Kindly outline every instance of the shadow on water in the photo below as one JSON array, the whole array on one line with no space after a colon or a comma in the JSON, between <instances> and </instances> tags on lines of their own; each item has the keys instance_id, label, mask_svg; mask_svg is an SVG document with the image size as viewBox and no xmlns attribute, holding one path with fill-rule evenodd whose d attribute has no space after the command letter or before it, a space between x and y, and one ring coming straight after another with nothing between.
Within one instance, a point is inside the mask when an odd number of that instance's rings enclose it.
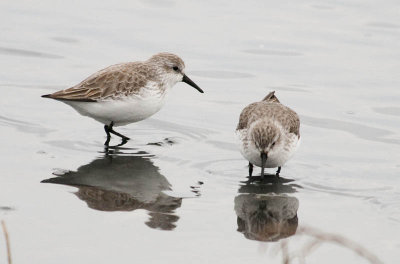
<instances>
[{"instance_id":1,"label":"shadow on water","mask_svg":"<svg viewBox=\"0 0 400 264\"><path fill-rule=\"evenodd\" d=\"M79 167L77 171L70 171L42 181L44 183L51 183L67 185L77 187L78 191L75 194L78 198L86 202L89 207L96 210L105 211L133 211L137 209L142 209L147 210L150 217L145 224L149 227L164 230L173 230L179 218L174 211L182 205L182 198L175 197L165 194L164 191L171 190L171 185L165 177L159 172L159 168L152 163L151 158L152 156L145 152L139 152L128 154L121 154L121 149L114 149L106 152L104 157L96 159L88 164Z\"/></svg>"},{"instance_id":2,"label":"shadow on water","mask_svg":"<svg viewBox=\"0 0 400 264\"><path fill-rule=\"evenodd\" d=\"M238 191L239 195L235 197L235 211L237 215L237 223L238 227L237 231L243 233L246 238L251 240L266 241L277 241L281 239L289 237L295 234L298 226L298 221L297 212L299 205L298 199L287 195L287 193L292 193L296 192L296 188L302 187L291 182L295 181L271 175L261 182L253 180L241 183Z\"/></svg>"}]
</instances>

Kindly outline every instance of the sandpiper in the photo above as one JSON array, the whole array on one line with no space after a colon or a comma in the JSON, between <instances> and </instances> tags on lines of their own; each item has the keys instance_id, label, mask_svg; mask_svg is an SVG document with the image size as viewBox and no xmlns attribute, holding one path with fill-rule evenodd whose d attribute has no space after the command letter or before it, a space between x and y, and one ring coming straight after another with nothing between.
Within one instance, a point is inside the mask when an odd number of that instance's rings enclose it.
<instances>
[{"instance_id":1,"label":"sandpiper","mask_svg":"<svg viewBox=\"0 0 400 264\"><path fill-rule=\"evenodd\" d=\"M240 142L240 150L242 154L249 162L249 176L252 177L253 165L261 167L261 179L264 179L264 168L271 168L278 167L276 174L278 177L281 170L281 166L294 154L300 140L300 121L298 115L291 109L281 104L273 91L266 96L262 101L253 103L244 108L241 113L236 133Z\"/></svg>"},{"instance_id":2,"label":"sandpiper","mask_svg":"<svg viewBox=\"0 0 400 264\"><path fill-rule=\"evenodd\" d=\"M107 135L107 139L104 145L108 145L111 137L110 133L121 137L124 144L129 138L113 130L113 126L120 126L146 119L160 110L164 103L167 92L178 82L182 81L190 85L203 94L202 89L186 76L184 71L185 65L182 59L175 55L170 53L160 53L153 56L146 61L122 63L110 66L93 74L78 84L70 88L45 95L41 97L56 99L69 105L82 115L90 117L104 124L104 128Z\"/></svg>"}]
</instances>

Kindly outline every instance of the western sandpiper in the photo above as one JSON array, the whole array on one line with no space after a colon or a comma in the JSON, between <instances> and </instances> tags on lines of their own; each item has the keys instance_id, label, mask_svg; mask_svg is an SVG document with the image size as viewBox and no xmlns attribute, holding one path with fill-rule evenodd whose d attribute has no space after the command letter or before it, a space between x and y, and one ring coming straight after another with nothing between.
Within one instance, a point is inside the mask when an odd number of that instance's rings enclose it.
<instances>
[{"instance_id":1,"label":"western sandpiper","mask_svg":"<svg viewBox=\"0 0 400 264\"><path fill-rule=\"evenodd\" d=\"M276 174L278 176L282 166L293 154L297 148L300 138L300 121L298 115L294 111L280 103L278 99L274 94L276 92L270 92L262 101L253 103L244 108L241 113L238 125L236 131L238 137L240 141L240 150L242 154L249 162L249 176L252 177L253 165L261 167L261 179L264 179L264 167L271 168L278 167Z\"/></svg>"},{"instance_id":2,"label":"western sandpiper","mask_svg":"<svg viewBox=\"0 0 400 264\"><path fill-rule=\"evenodd\" d=\"M44 95L42 97L55 99L63 102L69 105L82 115L90 117L104 124L104 128L107 135L107 140L104 145L108 145L110 140L110 133L121 137L124 144L129 138L113 130L113 126L120 126L146 119L160 110L164 103L167 92L178 82L182 81L190 85L203 94L202 89L186 76L184 71L185 67L183 60L174 54L166 53L160 53L153 56L146 61L140 62L131 62L118 64L110 66L91 75L80 83L73 87L50 94Z\"/></svg>"}]
</instances>

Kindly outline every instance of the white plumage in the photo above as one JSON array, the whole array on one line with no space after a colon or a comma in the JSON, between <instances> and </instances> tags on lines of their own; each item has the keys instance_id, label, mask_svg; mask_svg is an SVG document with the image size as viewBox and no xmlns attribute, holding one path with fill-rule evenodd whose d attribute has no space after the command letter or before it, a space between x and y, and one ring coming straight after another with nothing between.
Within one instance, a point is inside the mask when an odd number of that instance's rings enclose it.
<instances>
[{"instance_id":1,"label":"white plumage","mask_svg":"<svg viewBox=\"0 0 400 264\"><path fill-rule=\"evenodd\" d=\"M82 115L90 117L108 126L112 121L114 126L121 126L143 120L155 114L161 109L165 102L166 93L160 93L156 90L149 88L143 88L143 92L139 94L132 94L119 99L106 99L96 102L64 101L63 102L71 106ZM150 87L155 85L150 83ZM171 88L166 88L167 90Z\"/></svg>"},{"instance_id":2,"label":"white plumage","mask_svg":"<svg viewBox=\"0 0 400 264\"><path fill-rule=\"evenodd\" d=\"M167 92L178 82L184 82L190 85L202 93L202 89L186 76L184 72L185 66L184 62L178 56L168 53L160 53L153 56L146 61L122 63L110 66L93 74L75 86L51 94L43 95L42 97L59 100L69 105L82 115L90 117L104 124L107 137L106 145L108 145L111 133L123 138L123 145L129 138L120 134L113 130L113 126L120 126L143 120L151 116L157 112L162 108Z\"/></svg>"},{"instance_id":3,"label":"white plumage","mask_svg":"<svg viewBox=\"0 0 400 264\"><path fill-rule=\"evenodd\" d=\"M281 104L272 91L262 101L253 103L243 109L240 116L239 123L236 130L236 134L239 142L240 153L249 161L249 173L251 177L253 165L262 167L262 178L263 176L264 168L271 168L278 167L277 175L279 175L280 169L292 156L298 147L300 140L300 121L298 115L291 109Z\"/></svg>"}]
</instances>

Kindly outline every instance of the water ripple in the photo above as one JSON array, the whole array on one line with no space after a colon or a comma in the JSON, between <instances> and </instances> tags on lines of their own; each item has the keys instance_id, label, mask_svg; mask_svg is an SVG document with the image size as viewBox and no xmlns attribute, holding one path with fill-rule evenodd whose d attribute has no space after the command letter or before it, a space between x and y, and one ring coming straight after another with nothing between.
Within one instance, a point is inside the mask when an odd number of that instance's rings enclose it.
<instances>
[{"instance_id":1,"label":"water ripple","mask_svg":"<svg viewBox=\"0 0 400 264\"><path fill-rule=\"evenodd\" d=\"M368 23L367 26L372 27L386 29L399 29L400 27L400 25L395 24L391 23L383 22L371 22L373 23Z\"/></svg>"},{"instance_id":2,"label":"water ripple","mask_svg":"<svg viewBox=\"0 0 400 264\"><path fill-rule=\"evenodd\" d=\"M4 126L13 127L21 131L31 133L38 134L42 135L52 131L51 129L48 129L41 126L40 125L27 122L14 119L1 116L0 117L0 126Z\"/></svg>"},{"instance_id":3,"label":"water ripple","mask_svg":"<svg viewBox=\"0 0 400 264\"><path fill-rule=\"evenodd\" d=\"M247 78L251 78L255 77L255 75L247 73L238 72L228 71L190 71L190 74L195 76L202 77L217 79L232 79Z\"/></svg>"},{"instance_id":4,"label":"water ripple","mask_svg":"<svg viewBox=\"0 0 400 264\"><path fill-rule=\"evenodd\" d=\"M245 49L247 50L243 50L243 52L251 54L261 55L270 56L302 56L303 54L299 52L291 51L274 50L260 49Z\"/></svg>"},{"instance_id":5,"label":"water ripple","mask_svg":"<svg viewBox=\"0 0 400 264\"><path fill-rule=\"evenodd\" d=\"M400 107L374 107L376 108L372 108L375 112L386 115L397 116L395 117L400 117Z\"/></svg>"},{"instance_id":6,"label":"water ripple","mask_svg":"<svg viewBox=\"0 0 400 264\"><path fill-rule=\"evenodd\" d=\"M360 138L372 141L394 144L400 144L400 140L394 139L386 138L386 136L395 135L392 131L387 130L373 127L361 124L354 123L346 121L341 121L333 119L323 118L319 118L307 116L301 116L301 120L303 124L308 125L315 127L324 128L332 130L338 130L348 132Z\"/></svg>"},{"instance_id":7,"label":"water ripple","mask_svg":"<svg viewBox=\"0 0 400 264\"><path fill-rule=\"evenodd\" d=\"M0 54L15 56L32 57L46 58L55 59L59 59L64 58L63 56L46 53L34 51L27 50L21 49L8 48L4 47L0 47Z\"/></svg>"}]
</instances>

